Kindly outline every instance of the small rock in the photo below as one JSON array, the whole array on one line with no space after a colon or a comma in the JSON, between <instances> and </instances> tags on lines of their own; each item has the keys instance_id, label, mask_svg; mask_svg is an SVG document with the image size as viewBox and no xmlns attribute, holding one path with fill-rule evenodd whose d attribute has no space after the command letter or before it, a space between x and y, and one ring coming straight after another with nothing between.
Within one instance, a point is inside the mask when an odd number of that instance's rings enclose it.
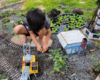
<instances>
[{"instance_id":1,"label":"small rock","mask_svg":"<svg viewBox=\"0 0 100 80\"><path fill-rule=\"evenodd\" d=\"M14 23L16 21L12 20L11 19L10 23Z\"/></svg>"},{"instance_id":2,"label":"small rock","mask_svg":"<svg viewBox=\"0 0 100 80\"><path fill-rule=\"evenodd\" d=\"M70 76L75 76L77 74L75 73Z\"/></svg>"},{"instance_id":3,"label":"small rock","mask_svg":"<svg viewBox=\"0 0 100 80\"><path fill-rule=\"evenodd\" d=\"M93 71L91 68L90 69L89 67L87 72L91 75L92 75Z\"/></svg>"},{"instance_id":4,"label":"small rock","mask_svg":"<svg viewBox=\"0 0 100 80\"><path fill-rule=\"evenodd\" d=\"M46 71L44 71L44 75L46 76Z\"/></svg>"},{"instance_id":5,"label":"small rock","mask_svg":"<svg viewBox=\"0 0 100 80\"><path fill-rule=\"evenodd\" d=\"M73 11L75 13L80 14L78 15L83 15L83 11L82 10L78 8L74 8Z\"/></svg>"}]
</instances>

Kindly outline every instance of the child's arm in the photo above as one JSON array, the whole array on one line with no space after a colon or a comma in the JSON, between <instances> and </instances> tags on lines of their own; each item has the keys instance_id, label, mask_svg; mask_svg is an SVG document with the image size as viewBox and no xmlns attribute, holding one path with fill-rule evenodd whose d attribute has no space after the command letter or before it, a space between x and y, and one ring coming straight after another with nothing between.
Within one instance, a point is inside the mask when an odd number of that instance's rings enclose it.
<instances>
[{"instance_id":1,"label":"child's arm","mask_svg":"<svg viewBox=\"0 0 100 80\"><path fill-rule=\"evenodd\" d=\"M42 48L41 47L37 41L35 34L31 31L30 32L29 30L30 36L36 45L37 46L37 50L41 52L42 52Z\"/></svg>"},{"instance_id":2,"label":"child's arm","mask_svg":"<svg viewBox=\"0 0 100 80\"><path fill-rule=\"evenodd\" d=\"M51 32L50 27L47 31L45 42L44 41L43 48L44 52L47 51L48 47L48 42L50 38L51 34Z\"/></svg>"}]
</instances>

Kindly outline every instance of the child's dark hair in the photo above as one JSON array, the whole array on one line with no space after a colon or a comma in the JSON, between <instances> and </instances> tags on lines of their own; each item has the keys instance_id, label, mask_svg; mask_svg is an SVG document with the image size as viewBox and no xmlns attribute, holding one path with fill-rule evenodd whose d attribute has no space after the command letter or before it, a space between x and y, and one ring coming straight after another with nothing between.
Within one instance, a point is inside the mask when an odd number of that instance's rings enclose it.
<instances>
[{"instance_id":1,"label":"child's dark hair","mask_svg":"<svg viewBox=\"0 0 100 80\"><path fill-rule=\"evenodd\" d=\"M45 21L45 13L44 13L39 9L33 9L35 10L31 10L27 13L27 17L26 17L30 27L32 30L32 31L36 32L40 32L38 31L40 30L44 27Z\"/></svg>"}]
</instances>

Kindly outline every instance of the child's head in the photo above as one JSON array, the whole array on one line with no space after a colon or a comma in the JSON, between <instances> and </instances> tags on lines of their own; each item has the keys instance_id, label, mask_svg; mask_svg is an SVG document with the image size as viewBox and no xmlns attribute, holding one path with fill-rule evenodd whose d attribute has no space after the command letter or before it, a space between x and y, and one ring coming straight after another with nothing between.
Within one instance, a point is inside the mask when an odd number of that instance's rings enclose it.
<instances>
[{"instance_id":1,"label":"child's head","mask_svg":"<svg viewBox=\"0 0 100 80\"><path fill-rule=\"evenodd\" d=\"M44 13L39 9L33 9L35 10L31 10L27 13L27 17L26 17L30 27L32 30L32 31L37 32L38 32L44 27L45 21L45 13Z\"/></svg>"}]
</instances>

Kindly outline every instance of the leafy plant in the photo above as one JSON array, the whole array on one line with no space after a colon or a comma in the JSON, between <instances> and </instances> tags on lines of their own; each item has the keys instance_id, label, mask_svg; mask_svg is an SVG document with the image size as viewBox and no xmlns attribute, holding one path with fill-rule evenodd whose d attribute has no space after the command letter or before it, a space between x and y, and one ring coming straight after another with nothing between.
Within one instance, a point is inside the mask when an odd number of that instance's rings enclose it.
<instances>
[{"instance_id":1,"label":"leafy plant","mask_svg":"<svg viewBox=\"0 0 100 80\"><path fill-rule=\"evenodd\" d=\"M65 9L67 8L67 6L63 6L60 8Z\"/></svg>"},{"instance_id":2,"label":"leafy plant","mask_svg":"<svg viewBox=\"0 0 100 80\"><path fill-rule=\"evenodd\" d=\"M25 10L29 10L28 11L33 9L37 7L37 6L42 4L43 2L31 0L25 0L24 4L25 8Z\"/></svg>"},{"instance_id":3,"label":"leafy plant","mask_svg":"<svg viewBox=\"0 0 100 80\"><path fill-rule=\"evenodd\" d=\"M0 23L2 24L2 28L7 27L7 26L4 22Z\"/></svg>"},{"instance_id":4,"label":"leafy plant","mask_svg":"<svg viewBox=\"0 0 100 80\"><path fill-rule=\"evenodd\" d=\"M4 79L8 79L9 80L9 73L6 75L0 74L0 80Z\"/></svg>"},{"instance_id":5,"label":"leafy plant","mask_svg":"<svg viewBox=\"0 0 100 80\"><path fill-rule=\"evenodd\" d=\"M0 13L0 17L3 17L2 13L1 15Z\"/></svg>"},{"instance_id":6,"label":"leafy plant","mask_svg":"<svg viewBox=\"0 0 100 80\"><path fill-rule=\"evenodd\" d=\"M25 19L19 21L20 24L21 22L21 24L25 21L23 20Z\"/></svg>"},{"instance_id":7,"label":"leafy plant","mask_svg":"<svg viewBox=\"0 0 100 80\"><path fill-rule=\"evenodd\" d=\"M12 13L10 10L7 10L3 12L3 15L6 17L10 16Z\"/></svg>"},{"instance_id":8,"label":"leafy plant","mask_svg":"<svg viewBox=\"0 0 100 80\"><path fill-rule=\"evenodd\" d=\"M10 20L7 16L5 19L6 22L9 22Z\"/></svg>"},{"instance_id":9,"label":"leafy plant","mask_svg":"<svg viewBox=\"0 0 100 80\"><path fill-rule=\"evenodd\" d=\"M24 14L21 12L16 16L19 17L24 17L22 15Z\"/></svg>"},{"instance_id":10,"label":"leafy plant","mask_svg":"<svg viewBox=\"0 0 100 80\"><path fill-rule=\"evenodd\" d=\"M100 71L100 62L98 62L96 57L95 54L92 54L92 58L97 62L93 65L93 69L97 72Z\"/></svg>"},{"instance_id":11,"label":"leafy plant","mask_svg":"<svg viewBox=\"0 0 100 80\"><path fill-rule=\"evenodd\" d=\"M98 33L97 35L99 38L100 34L100 33Z\"/></svg>"},{"instance_id":12,"label":"leafy plant","mask_svg":"<svg viewBox=\"0 0 100 80\"><path fill-rule=\"evenodd\" d=\"M54 62L54 66L53 71L50 72L50 74L56 72L61 72L62 74L66 74L62 71L59 70L63 67L65 67L65 69L67 69L65 61L67 60L65 59L69 57L67 56L62 56L61 52L62 54L62 52L60 48L57 50L52 50L54 49L50 50L49 51L53 53L53 55L49 55L50 59L52 59Z\"/></svg>"},{"instance_id":13,"label":"leafy plant","mask_svg":"<svg viewBox=\"0 0 100 80\"><path fill-rule=\"evenodd\" d=\"M98 43L97 44L96 42L95 47L98 47Z\"/></svg>"},{"instance_id":14,"label":"leafy plant","mask_svg":"<svg viewBox=\"0 0 100 80\"><path fill-rule=\"evenodd\" d=\"M14 27L18 25L18 21L17 23L14 23Z\"/></svg>"},{"instance_id":15,"label":"leafy plant","mask_svg":"<svg viewBox=\"0 0 100 80\"><path fill-rule=\"evenodd\" d=\"M65 27L64 30L64 31L68 31L69 29Z\"/></svg>"},{"instance_id":16,"label":"leafy plant","mask_svg":"<svg viewBox=\"0 0 100 80\"><path fill-rule=\"evenodd\" d=\"M63 16L59 16L58 19L61 23L63 19Z\"/></svg>"}]
</instances>

